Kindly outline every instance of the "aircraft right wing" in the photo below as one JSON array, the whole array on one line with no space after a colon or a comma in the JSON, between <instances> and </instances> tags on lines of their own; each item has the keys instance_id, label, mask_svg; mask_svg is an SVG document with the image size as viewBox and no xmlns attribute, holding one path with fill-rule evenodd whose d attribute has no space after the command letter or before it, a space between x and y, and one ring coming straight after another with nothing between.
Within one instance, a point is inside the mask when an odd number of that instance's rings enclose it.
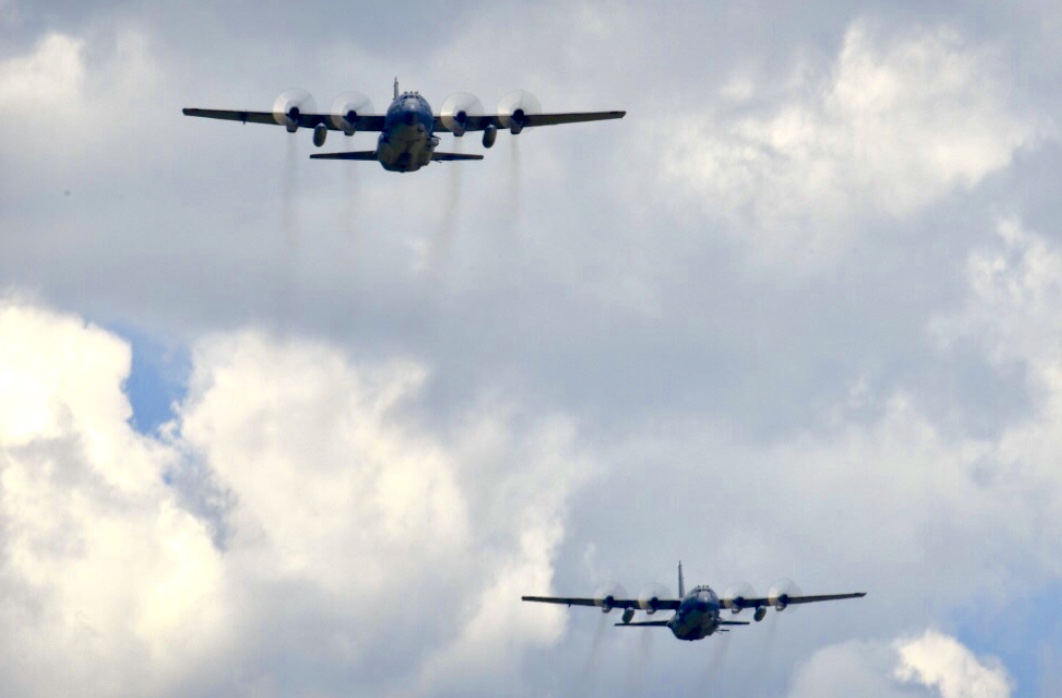
<instances>
[{"instance_id":1,"label":"aircraft right wing","mask_svg":"<svg viewBox=\"0 0 1062 698\"><path fill-rule=\"evenodd\" d=\"M280 125L273 112L184 108L183 114L189 116L238 121L245 123L253 123L271 125ZM307 113L298 115L299 127L306 128L312 128L319 124L323 124L330 130L336 131L341 130L334 125L331 115ZM356 131L382 131L385 117L381 115L359 115L354 124Z\"/></svg>"},{"instance_id":2,"label":"aircraft right wing","mask_svg":"<svg viewBox=\"0 0 1062 698\"><path fill-rule=\"evenodd\" d=\"M602 599L574 597L557 597L521 596L522 601L558 604L572 606L603 607ZM611 599L607 605L613 609L626 609L630 608L641 609L639 599ZM658 599L654 605L656 610L677 610L682 601L678 599Z\"/></svg>"}]
</instances>

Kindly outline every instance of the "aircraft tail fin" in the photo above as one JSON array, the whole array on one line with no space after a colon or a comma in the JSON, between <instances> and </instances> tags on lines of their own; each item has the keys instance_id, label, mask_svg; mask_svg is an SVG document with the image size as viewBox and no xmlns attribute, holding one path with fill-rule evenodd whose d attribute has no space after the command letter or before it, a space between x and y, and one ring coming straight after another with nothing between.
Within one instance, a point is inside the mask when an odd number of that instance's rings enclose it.
<instances>
[{"instance_id":1,"label":"aircraft tail fin","mask_svg":"<svg viewBox=\"0 0 1062 698\"><path fill-rule=\"evenodd\" d=\"M377 161L377 156L376 151L343 151L345 152L326 153L314 154L310 155L310 159L325 159L348 160L371 161Z\"/></svg>"},{"instance_id":2,"label":"aircraft tail fin","mask_svg":"<svg viewBox=\"0 0 1062 698\"><path fill-rule=\"evenodd\" d=\"M393 97L394 99L398 99L399 95L399 82L397 76L394 78Z\"/></svg>"},{"instance_id":3,"label":"aircraft tail fin","mask_svg":"<svg viewBox=\"0 0 1062 698\"><path fill-rule=\"evenodd\" d=\"M683 569L681 561L679 561L678 568L678 593L679 599L683 599L685 596L685 589L683 573Z\"/></svg>"}]
</instances>

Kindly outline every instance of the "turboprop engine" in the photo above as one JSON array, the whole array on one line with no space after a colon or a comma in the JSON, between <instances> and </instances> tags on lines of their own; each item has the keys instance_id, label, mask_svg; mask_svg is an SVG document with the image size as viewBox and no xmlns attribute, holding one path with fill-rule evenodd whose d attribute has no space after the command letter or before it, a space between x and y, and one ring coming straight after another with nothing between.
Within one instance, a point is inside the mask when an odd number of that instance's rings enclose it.
<instances>
[{"instance_id":1,"label":"turboprop engine","mask_svg":"<svg viewBox=\"0 0 1062 698\"><path fill-rule=\"evenodd\" d=\"M660 604L662 599L666 599L670 598L670 591L662 585L653 583L648 585L641 590L638 597L638 606L641 610L645 611L647 615L651 615L661 608Z\"/></svg>"},{"instance_id":2,"label":"turboprop engine","mask_svg":"<svg viewBox=\"0 0 1062 698\"><path fill-rule=\"evenodd\" d=\"M777 582L771 586L767 596L769 604L775 607L776 610L780 612L786 609L789 605L790 597L800 595L800 590L792 580L785 579Z\"/></svg>"},{"instance_id":3,"label":"turboprop engine","mask_svg":"<svg viewBox=\"0 0 1062 698\"><path fill-rule=\"evenodd\" d=\"M373 105L367 96L359 92L351 91L338 95L333 101L330 111L330 119L333 125L347 136L353 136L356 130L357 117L369 115L374 113Z\"/></svg>"},{"instance_id":4,"label":"turboprop engine","mask_svg":"<svg viewBox=\"0 0 1062 698\"><path fill-rule=\"evenodd\" d=\"M601 585L595 590L593 598L596 605L601 608L603 613L610 613L615 607L615 601L626 597L626 593L622 585L615 583L607 583Z\"/></svg>"},{"instance_id":5,"label":"turboprop engine","mask_svg":"<svg viewBox=\"0 0 1062 698\"><path fill-rule=\"evenodd\" d=\"M445 98L440 111L440 118L443 125L457 137L463 136L467 129L469 116L484 116L484 109L479 99L470 93L455 93ZM486 136L483 143L486 145Z\"/></svg>"},{"instance_id":6,"label":"turboprop engine","mask_svg":"<svg viewBox=\"0 0 1062 698\"><path fill-rule=\"evenodd\" d=\"M751 585L746 582L741 582L732 585L725 590L720 599L722 606L730 610L732 614L739 614L744 608L744 601L749 598L753 598L757 596Z\"/></svg>"},{"instance_id":7,"label":"turboprop engine","mask_svg":"<svg viewBox=\"0 0 1062 698\"><path fill-rule=\"evenodd\" d=\"M502 98L498 107L499 121L504 128L508 128L513 135L520 134L526 124L526 117L531 114L537 114L541 112L541 106L538 100L530 93L524 90L517 90Z\"/></svg>"},{"instance_id":8,"label":"turboprop engine","mask_svg":"<svg viewBox=\"0 0 1062 698\"><path fill-rule=\"evenodd\" d=\"M283 92L274 100L273 111L274 118L279 125L285 126L289 133L295 133L299 127L301 114L314 113L316 109L313 98L306 90L296 89L290 89Z\"/></svg>"}]
</instances>

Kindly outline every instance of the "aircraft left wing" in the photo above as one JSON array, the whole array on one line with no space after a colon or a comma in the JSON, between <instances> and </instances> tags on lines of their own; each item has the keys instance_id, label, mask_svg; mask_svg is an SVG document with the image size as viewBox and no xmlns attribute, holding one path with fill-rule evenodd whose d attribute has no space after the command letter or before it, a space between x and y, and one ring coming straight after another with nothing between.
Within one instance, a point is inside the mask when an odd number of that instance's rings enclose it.
<instances>
[{"instance_id":1,"label":"aircraft left wing","mask_svg":"<svg viewBox=\"0 0 1062 698\"><path fill-rule=\"evenodd\" d=\"M725 599L723 607L741 609L774 606L781 603L783 607L811 603L864 597L866 592L819 595L788 595L784 594L776 599L764 597Z\"/></svg>"},{"instance_id":2,"label":"aircraft left wing","mask_svg":"<svg viewBox=\"0 0 1062 698\"><path fill-rule=\"evenodd\" d=\"M574 597L557 597L521 596L522 601L558 604L570 606L580 606L599 607L603 606L602 599ZM607 605L613 609L641 608L639 599L611 599ZM656 610L677 610L682 601L678 599L658 599L654 605Z\"/></svg>"},{"instance_id":3,"label":"aircraft left wing","mask_svg":"<svg viewBox=\"0 0 1062 698\"><path fill-rule=\"evenodd\" d=\"M254 123L270 125L279 125L273 112L185 108L181 110L184 115L198 117L237 121L244 123ZM299 127L306 128L312 128L319 124L323 124L330 130L336 131L341 130L334 125L329 114L318 114L308 113L299 115ZM356 131L382 131L384 123L384 115L366 115L357 117L354 125Z\"/></svg>"},{"instance_id":4,"label":"aircraft left wing","mask_svg":"<svg viewBox=\"0 0 1062 698\"><path fill-rule=\"evenodd\" d=\"M616 119L624 118L626 111L604 111L602 112L584 112L541 114L527 114L522 117L522 124L523 128ZM481 131L491 124L501 130L505 130L509 127L503 125L500 115L467 115L465 123L465 131ZM435 115L434 132L450 132L444 123L441 116Z\"/></svg>"}]
</instances>

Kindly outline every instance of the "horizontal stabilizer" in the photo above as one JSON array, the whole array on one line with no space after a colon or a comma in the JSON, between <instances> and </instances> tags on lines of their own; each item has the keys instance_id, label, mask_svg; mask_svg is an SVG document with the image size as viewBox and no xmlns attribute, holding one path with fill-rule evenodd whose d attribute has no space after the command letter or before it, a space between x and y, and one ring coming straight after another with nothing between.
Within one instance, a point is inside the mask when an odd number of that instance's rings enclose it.
<instances>
[{"instance_id":1,"label":"horizontal stabilizer","mask_svg":"<svg viewBox=\"0 0 1062 698\"><path fill-rule=\"evenodd\" d=\"M370 161L377 161L376 151L347 151L343 152L313 154L309 157L312 159L330 159L347 160Z\"/></svg>"},{"instance_id":2,"label":"horizontal stabilizer","mask_svg":"<svg viewBox=\"0 0 1062 698\"><path fill-rule=\"evenodd\" d=\"M442 161L483 160L485 156L481 155L456 153L434 152L432 155L432 160L437 161Z\"/></svg>"},{"instance_id":3,"label":"horizontal stabilizer","mask_svg":"<svg viewBox=\"0 0 1062 698\"><path fill-rule=\"evenodd\" d=\"M750 625L750 622L746 621L739 621L719 620L718 624L722 626L741 626Z\"/></svg>"},{"instance_id":4,"label":"horizontal stabilizer","mask_svg":"<svg viewBox=\"0 0 1062 698\"><path fill-rule=\"evenodd\" d=\"M636 621L625 623L620 622L615 624L618 627L666 627L669 621L662 620L657 621Z\"/></svg>"}]
</instances>

